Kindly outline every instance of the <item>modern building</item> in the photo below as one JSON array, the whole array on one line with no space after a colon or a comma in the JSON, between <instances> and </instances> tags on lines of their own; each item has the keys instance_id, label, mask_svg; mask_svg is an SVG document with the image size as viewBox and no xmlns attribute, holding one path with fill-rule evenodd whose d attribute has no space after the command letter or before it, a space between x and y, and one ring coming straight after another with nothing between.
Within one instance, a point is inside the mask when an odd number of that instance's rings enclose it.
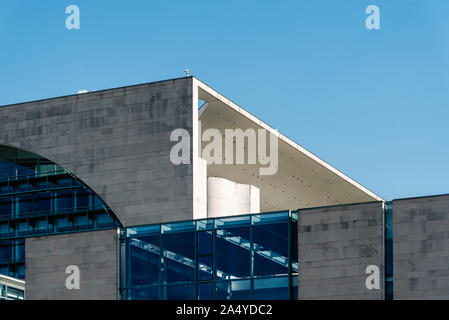
<instances>
[{"instance_id":1,"label":"modern building","mask_svg":"<svg viewBox=\"0 0 449 320\"><path fill-rule=\"evenodd\" d=\"M10 277L0 274L0 300L24 300L25 281Z\"/></svg>"},{"instance_id":2,"label":"modern building","mask_svg":"<svg viewBox=\"0 0 449 320\"><path fill-rule=\"evenodd\" d=\"M25 299L361 299L449 298L449 199L448 195L386 201L283 135L194 77L176 79L17 104L0 107L0 274L25 282Z\"/></svg>"}]
</instances>

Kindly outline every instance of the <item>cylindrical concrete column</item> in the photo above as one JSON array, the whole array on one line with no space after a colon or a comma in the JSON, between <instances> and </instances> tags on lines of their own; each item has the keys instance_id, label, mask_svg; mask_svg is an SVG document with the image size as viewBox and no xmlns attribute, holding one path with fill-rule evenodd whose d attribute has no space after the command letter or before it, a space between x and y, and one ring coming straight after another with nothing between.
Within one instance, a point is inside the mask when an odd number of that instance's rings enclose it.
<instances>
[{"instance_id":1,"label":"cylindrical concrete column","mask_svg":"<svg viewBox=\"0 0 449 320\"><path fill-rule=\"evenodd\" d=\"M246 184L240 184L223 178L215 177L208 177L208 197L207 201L208 213L208 217L219 217L237 215L241 215L260 212L260 189L254 186Z\"/></svg>"}]
</instances>

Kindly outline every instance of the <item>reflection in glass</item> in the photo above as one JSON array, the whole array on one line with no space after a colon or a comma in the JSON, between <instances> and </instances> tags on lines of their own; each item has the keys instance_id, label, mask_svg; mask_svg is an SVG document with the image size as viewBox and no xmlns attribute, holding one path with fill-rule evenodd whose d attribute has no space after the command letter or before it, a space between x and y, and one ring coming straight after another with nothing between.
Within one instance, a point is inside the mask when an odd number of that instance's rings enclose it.
<instances>
[{"instance_id":1,"label":"reflection in glass","mask_svg":"<svg viewBox=\"0 0 449 320\"><path fill-rule=\"evenodd\" d=\"M250 280L239 280L235 281L224 281L216 282L215 287L215 300L245 300L250 299Z\"/></svg>"}]
</instances>

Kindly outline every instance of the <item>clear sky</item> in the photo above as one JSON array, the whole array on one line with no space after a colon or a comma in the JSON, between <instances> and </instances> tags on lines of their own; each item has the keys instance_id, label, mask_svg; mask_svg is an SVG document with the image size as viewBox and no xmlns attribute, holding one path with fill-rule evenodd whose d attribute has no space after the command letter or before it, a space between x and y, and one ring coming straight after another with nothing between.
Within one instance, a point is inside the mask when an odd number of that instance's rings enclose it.
<instances>
[{"instance_id":1,"label":"clear sky","mask_svg":"<svg viewBox=\"0 0 449 320\"><path fill-rule=\"evenodd\" d=\"M193 1L145 0L140 1L58 0L39 1L1 0L0 5L0 105L71 94L81 89L91 91L185 76L183 70L188 67L192 74L298 143L385 199L445 193L449 193L449 0L312 0L274 1L250 0L197 0ZM368 30L365 26L365 8L372 3L380 8L380 30ZM66 30L66 6L73 4L80 8L80 30Z\"/></svg>"}]
</instances>

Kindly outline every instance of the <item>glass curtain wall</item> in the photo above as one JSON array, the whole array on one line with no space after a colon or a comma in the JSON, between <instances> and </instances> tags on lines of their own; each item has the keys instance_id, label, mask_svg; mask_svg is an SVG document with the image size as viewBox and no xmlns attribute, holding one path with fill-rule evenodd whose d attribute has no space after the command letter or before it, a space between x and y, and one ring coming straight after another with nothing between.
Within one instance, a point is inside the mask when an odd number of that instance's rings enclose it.
<instances>
[{"instance_id":1,"label":"glass curtain wall","mask_svg":"<svg viewBox=\"0 0 449 320\"><path fill-rule=\"evenodd\" d=\"M81 231L107 229L119 227L119 223L114 219L106 205L90 190L81 182L59 166L37 155L21 150L9 147L0 146L0 273L9 276L23 280L25 276L25 268L24 237Z\"/></svg>"},{"instance_id":2,"label":"glass curtain wall","mask_svg":"<svg viewBox=\"0 0 449 320\"><path fill-rule=\"evenodd\" d=\"M220 218L127 228L122 243L125 253L121 269L124 274L122 286L122 299L201 300L268 299L297 299L297 213L281 212Z\"/></svg>"}]
</instances>

